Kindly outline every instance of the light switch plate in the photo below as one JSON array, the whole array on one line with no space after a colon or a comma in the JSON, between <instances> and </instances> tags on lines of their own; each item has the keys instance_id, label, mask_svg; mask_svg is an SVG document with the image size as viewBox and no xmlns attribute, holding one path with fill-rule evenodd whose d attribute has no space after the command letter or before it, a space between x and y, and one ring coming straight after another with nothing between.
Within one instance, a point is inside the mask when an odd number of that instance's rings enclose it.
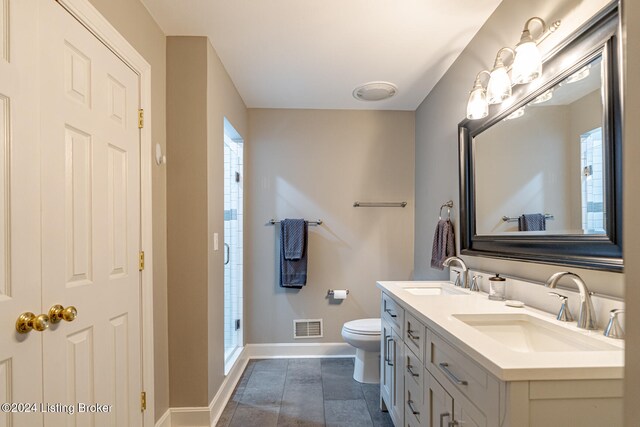
<instances>
[{"instance_id":1,"label":"light switch plate","mask_svg":"<svg viewBox=\"0 0 640 427\"><path fill-rule=\"evenodd\" d=\"M214 251L218 251L219 249L219 237L218 233L213 233L213 249Z\"/></svg>"}]
</instances>

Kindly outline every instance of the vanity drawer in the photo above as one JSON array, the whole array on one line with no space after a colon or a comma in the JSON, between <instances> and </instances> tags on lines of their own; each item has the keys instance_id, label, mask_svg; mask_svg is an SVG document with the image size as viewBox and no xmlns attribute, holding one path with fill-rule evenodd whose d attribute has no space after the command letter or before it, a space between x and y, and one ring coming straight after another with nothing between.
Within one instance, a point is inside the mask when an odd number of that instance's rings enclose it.
<instances>
[{"instance_id":1,"label":"vanity drawer","mask_svg":"<svg viewBox=\"0 0 640 427\"><path fill-rule=\"evenodd\" d=\"M426 339L426 330L425 326L409 313L405 311L404 334L404 341L406 344L414 353L418 358L420 362L417 366L422 365L424 354L424 343Z\"/></svg>"},{"instance_id":2,"label":"vanity drawer","mask_svg":"<svg viewBox=\"0 0 640 427\"><path fill-rule=\"evenodd\" d=\"M410 427L408 426L416 427L427 426L426 417L427 419L427 406L424 397L424 387L415 383L414 381L410 380L405 382L404 400L405 422L405 426ZM424 374L424 368L420 368L420 378L422 378Z\"/></svg>"},{"instance_id":3,"label":"vanity drawer","mask_svg":"<svg viewBox=\"0 0 640 427\"><path fill-rule=\"evenodd\" d=\"M394 300L390 298L387 294L383 293L382 296L382 308L381 306L382 319L390 323L395 331L399 336L403 337L404 309L397 304Z\"/></svg>"},{"instance_id":4,"label":"vanity drawer","mask_svg":"<svg viewBox=\"0 0 640 427\"><path fill-rule=\"evenodd\" d=\"M411 348L405 344L405 369L404 373L405 377L405 384L412 383L421 389L422 389L424 383L423 378L424 372L424 368L420 359L416 356Z\"/></svg>"},{"instance_id":5,"label":"vanity drawer","mask_svg":"<svg viewBox=\"0 0 640 427\"><path fill-rule=\"evenodd\" d=\"M427 360L426 367L431 373L446 389L455 388L485 413L492 410L499 400L499 384L497 380L472 360L433 332L428 329L427 334Z\"/></svg>"}]
</instances>

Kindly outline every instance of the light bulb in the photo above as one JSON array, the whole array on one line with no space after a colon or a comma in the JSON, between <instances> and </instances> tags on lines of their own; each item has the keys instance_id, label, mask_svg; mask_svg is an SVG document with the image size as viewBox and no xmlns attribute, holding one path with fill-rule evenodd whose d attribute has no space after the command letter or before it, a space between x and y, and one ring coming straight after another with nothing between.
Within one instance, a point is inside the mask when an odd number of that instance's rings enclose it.
<instances>
[{"instance_id":1,"label":"light bulb","mask_svg":"<svg viewBox=\"0 0 640 427\"><path fill-rule=\"evenodd\" d=\"M491 71L491 73L487 88L487 98L489 104L498 104L509 98L512 94L511 83L506 67L502 64Z\"/></svg>"},{"instance_id":2,"label":"light bulb","mask_svg":"<svg viewBox=\"0 0 640 427\"><path fill-rule=\"evenodd\" d=\"M513 82L516 84L524 84L532 81L539 77L542 73L542 57L539 50L533 41L526 41L526 42L518 44L515 49L516 55L514 60L512 72L513 78Z\"/></svg>"},{"instance_id":3,"label":"light bulb","mask_svg":"<svg viewBox=\"0 0 640 427\"><path fill-rule=\"evenodd\" d=\"M488 115L488 105L487 100L486 93L484 89L477 79L477 83L472 90L470 94L467 106L467 118L471 120L481 119Z\"/></svg>"}]
</instances>

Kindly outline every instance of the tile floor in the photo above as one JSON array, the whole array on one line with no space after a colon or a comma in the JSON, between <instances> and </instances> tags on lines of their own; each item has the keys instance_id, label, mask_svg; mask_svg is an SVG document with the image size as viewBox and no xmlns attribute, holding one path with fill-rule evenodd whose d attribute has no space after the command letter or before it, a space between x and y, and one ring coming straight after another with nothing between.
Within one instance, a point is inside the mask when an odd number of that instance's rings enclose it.
<instances>
[{"instance_id":1,"label":"tile floor","mask_svg":"<svg viewBox=\"0 0 640 427\"><path fill-rule=\"evenodd\" d=\"M379 409L379 385L360 384L353 379L353 358L334 358L332 359L267 359L250 361L218 423L218 427L360 427L393 427L390 416Z\"/></svg>"}]
</instances>

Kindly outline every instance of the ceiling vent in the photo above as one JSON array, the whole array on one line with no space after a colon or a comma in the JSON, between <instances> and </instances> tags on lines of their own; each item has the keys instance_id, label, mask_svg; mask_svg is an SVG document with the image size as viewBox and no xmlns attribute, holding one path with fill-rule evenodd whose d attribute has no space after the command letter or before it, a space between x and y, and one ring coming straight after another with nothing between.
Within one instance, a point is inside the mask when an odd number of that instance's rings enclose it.
<instances>
[{"instance_id":1,"label":"ceiling vent","mask_svg":"<svg viewBox=\"0 0 640 427\"><path fill-rule=\"evenodd\" d=\"M397 87L392 83L380 81L370 82L356 88L353 92L354 99L355 98L362 101L381 101L392 97L397 94Z\"/></svg>"},{"instance_id":2,"label":"ceiling vent","mask_svg":"<svg viewBox=\"0 0 640 427\"><path fill-rule=\"evenodd\" d=\"M294 339L307 338L319 338L323 337L323 324L322 319L295 319L294 322Z\"/></svg>"}]
</instances>

